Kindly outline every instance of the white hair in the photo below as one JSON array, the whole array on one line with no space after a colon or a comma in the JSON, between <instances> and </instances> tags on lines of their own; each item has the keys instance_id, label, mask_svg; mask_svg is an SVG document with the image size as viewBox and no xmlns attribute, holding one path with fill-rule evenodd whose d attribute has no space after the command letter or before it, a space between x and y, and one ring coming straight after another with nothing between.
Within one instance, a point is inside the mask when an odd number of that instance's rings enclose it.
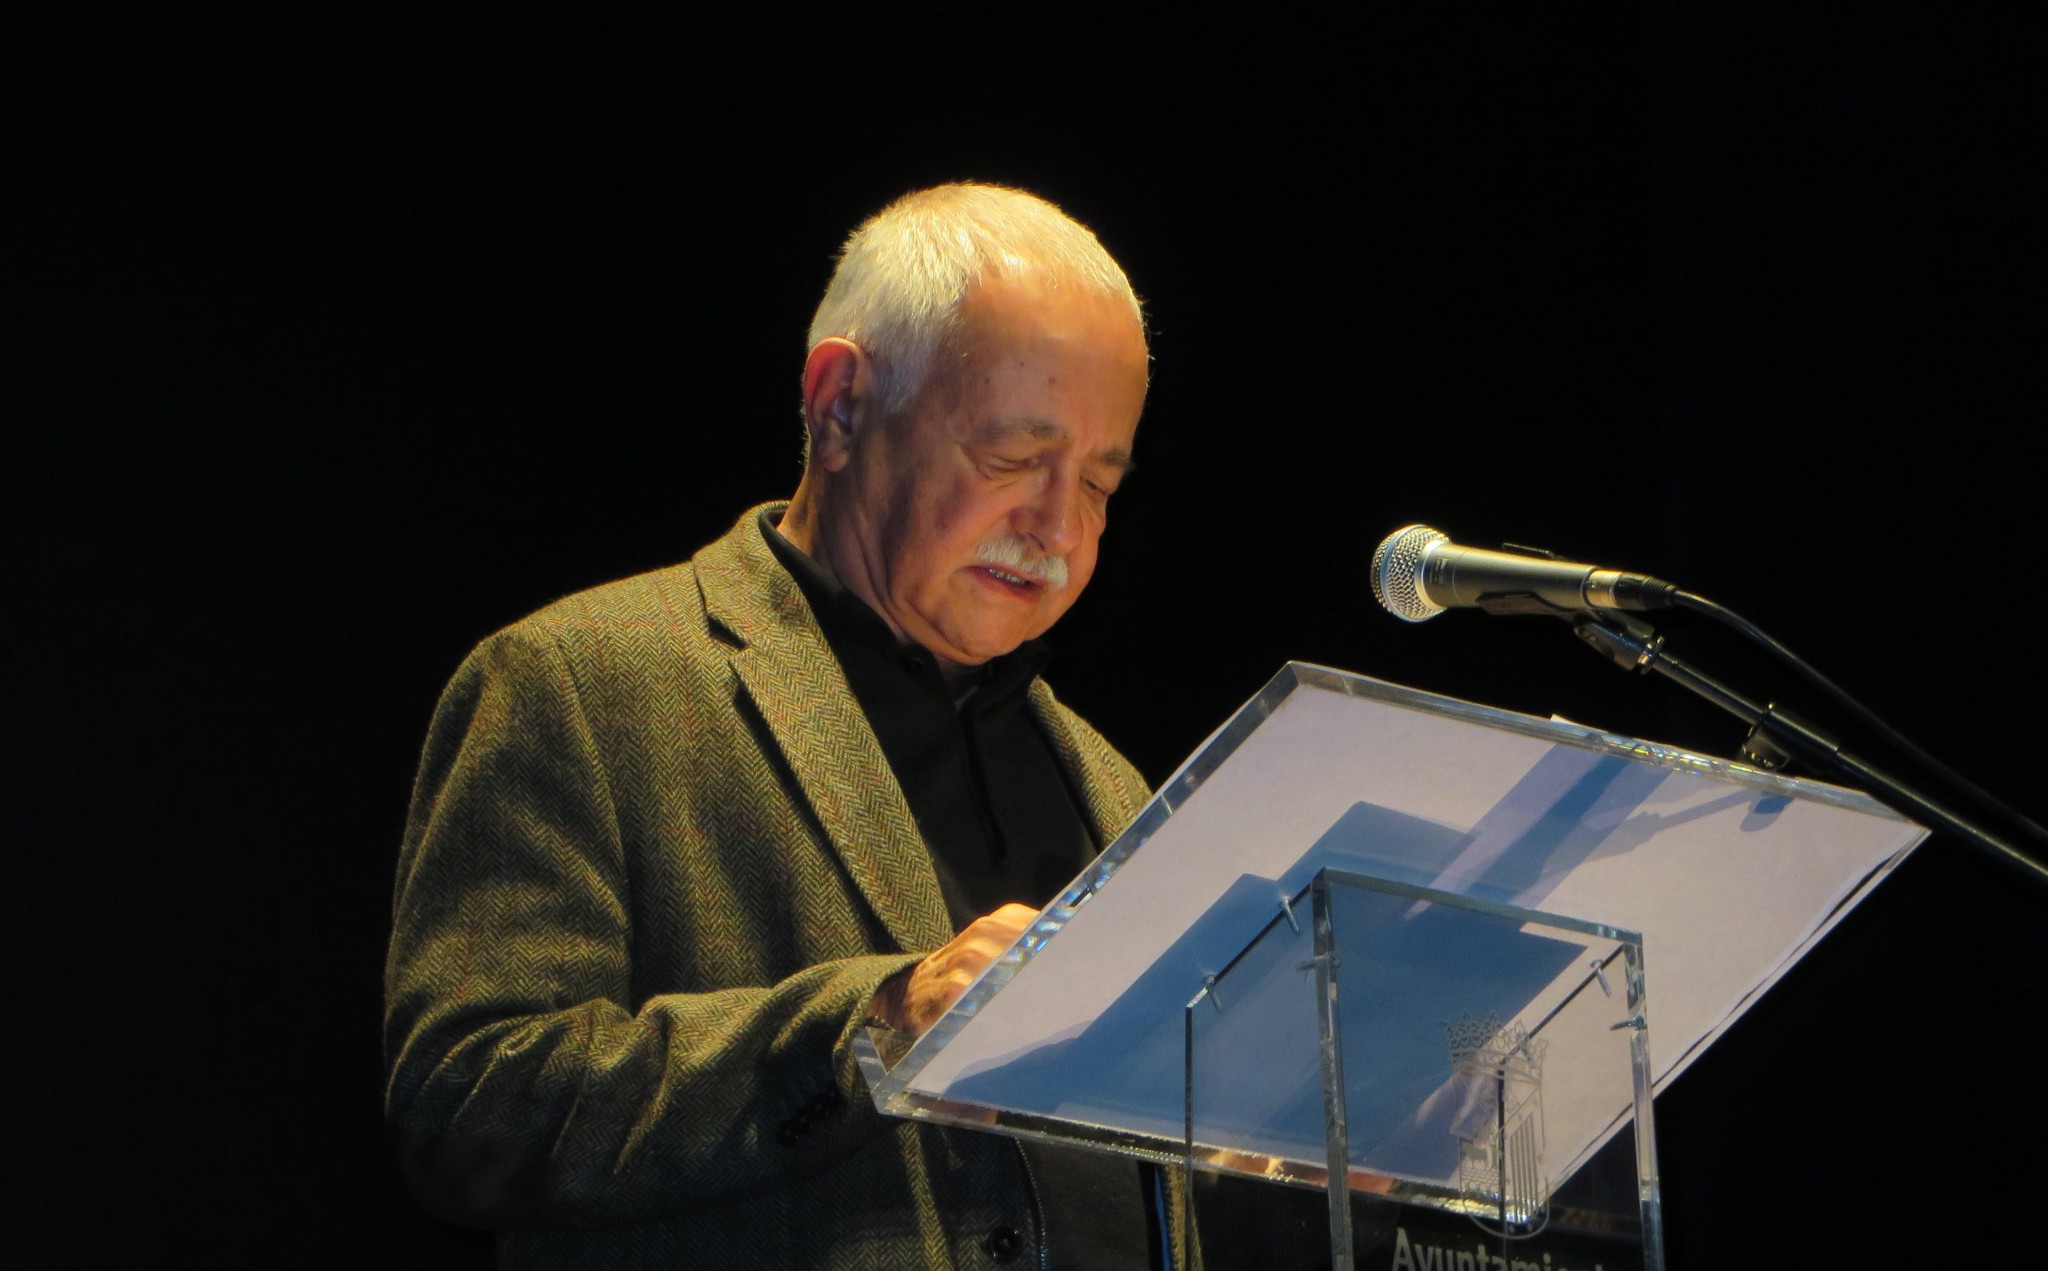
<instances>
[{"instance_id":1,"label":"white hair","mask_svg":"<svg viewBox=\"0 0 2048 1271\"><path fill-rule=\"evenodd\" d=\"M1016 189L961 182L906 194L861 225L848 239L809 329L809 349L834 336L855 342L871 358L882 412L893 417L907 409L929 380L941 354L958 328L960 303L975 284L993 276L1047 275L1124 301L1142 326L1142 308L1123 271L1090 231L1046 200Z\"/></svg>"}]
</instances>

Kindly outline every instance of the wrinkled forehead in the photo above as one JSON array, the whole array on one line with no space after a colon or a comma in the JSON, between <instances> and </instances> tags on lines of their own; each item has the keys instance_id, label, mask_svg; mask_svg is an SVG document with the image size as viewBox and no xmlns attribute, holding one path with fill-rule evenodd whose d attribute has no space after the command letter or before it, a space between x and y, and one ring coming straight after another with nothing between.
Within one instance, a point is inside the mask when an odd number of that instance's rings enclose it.
<instances>
[{"instance_id":1,"label":"wrinkled forehead","mask_svg":"<svg viewBox=\"0 0 2048 1271\"><path fill-rule=\"evenodd\" d=\"M952 332L941 347L908 411L910 415L941 414L1012 415L1023 399L1035 398L1038 383L1022 371L1028 364L1049 389L1054 380L1091 386L1086 399L1115 415L1130 414L1129 427L1134 428L1149 381L1149 360L1141 324L1124 300L1091 287L1051 285L1037 278L1002 280L977 286L961 302Z\"/></svg>"}]
</instances>

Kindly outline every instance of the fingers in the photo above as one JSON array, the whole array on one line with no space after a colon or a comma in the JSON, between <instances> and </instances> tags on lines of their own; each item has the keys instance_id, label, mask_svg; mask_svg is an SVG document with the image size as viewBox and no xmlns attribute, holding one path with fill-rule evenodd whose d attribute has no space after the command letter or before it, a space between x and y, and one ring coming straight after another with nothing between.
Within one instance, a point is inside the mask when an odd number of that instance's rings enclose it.
<instances>
[{"instance_id":1,"label":"fingers","mask_svg":"<svg viewBox=\"0 0 2048 1271\"><path fill-rule=\"evenodd\" d=\"M991 934L999 934L1005 948L1027 929L1038 914L1037 910L1022 904L1011 903L977 919L968 929L969 933L983 927Z\"/></svg>"},{"instance_id":2,"label":"fingers","mask_svg":"<svg viewBox=\"0 0 2048 1271\"><path fill-rule=\"evenodd\" d=\"M977 919L952 940L914 966L902 988L900 1000L884 1004L896 1008L885 1015L894 1028L919 1036L947 1011L994 960L1007 950L1035 919L1038 911L1020 904L1009 904Z\"/></svg>"}]
</instances>

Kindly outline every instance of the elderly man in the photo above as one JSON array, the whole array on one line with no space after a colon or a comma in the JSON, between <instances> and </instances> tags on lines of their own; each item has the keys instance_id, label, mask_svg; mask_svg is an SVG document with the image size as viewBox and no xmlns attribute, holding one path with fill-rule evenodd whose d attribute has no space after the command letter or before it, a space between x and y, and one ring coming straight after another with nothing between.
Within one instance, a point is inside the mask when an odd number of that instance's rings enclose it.
<instances>
[{"instance_id":1,"label":"elderly man","mask_svg":"<svg viewBox=\"0 0 2048 1271\"><path fill-rule=\"evenodd\" d=\"M772 1267L1158 1266L1168 1251L1173 1191L1129 1161L877 1117L849 1050L856 1031L875 1019L913 1033L927 1028L1146 799L1140 776L1040 681L1044 634L1090 581L1109 500L1127 470L1148 376L1139 306L1122 272L1087 230L1032 195L966 184L908 195L854 233L814 320L803 381L807 463L793 500L755 509L688 563L572 596L491 637L467 659L442 697L426 745L402 851L387 979L388 1111L408 1174L428 1204L455 1221L498 1229L506 1265Z\"/></svg>"}]
</instances>

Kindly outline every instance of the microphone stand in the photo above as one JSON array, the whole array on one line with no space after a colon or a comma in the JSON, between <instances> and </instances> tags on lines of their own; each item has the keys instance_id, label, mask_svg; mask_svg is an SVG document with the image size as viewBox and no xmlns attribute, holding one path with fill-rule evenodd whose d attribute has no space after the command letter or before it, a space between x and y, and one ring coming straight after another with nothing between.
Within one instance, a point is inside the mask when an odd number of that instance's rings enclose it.
<instances>
[{"instance_id":1,"label":"microphone stand","mask_svg":"<svg viewBox=\"0 0 2048 1271\"><path fill-rule=\"evenodd\" d=\"M1665 650L1665 638L1643 621L1616 611L1564 614L1530 597L1503 598L1501 602L1480 604L1491 612L1523 613L1545 612L1567 618L1579 639L1624 670L1661 675L1751 726L1740 754L1745 762L1773 771L1795 758L1810 768L1837 777L1900 812L1954 836L2043 887L2048 887L2048 869L2001 838L1962 818L1926 796L1843 749L1834 739L1771 702L1761 706Z\"/></svg>"}]
</instances>

